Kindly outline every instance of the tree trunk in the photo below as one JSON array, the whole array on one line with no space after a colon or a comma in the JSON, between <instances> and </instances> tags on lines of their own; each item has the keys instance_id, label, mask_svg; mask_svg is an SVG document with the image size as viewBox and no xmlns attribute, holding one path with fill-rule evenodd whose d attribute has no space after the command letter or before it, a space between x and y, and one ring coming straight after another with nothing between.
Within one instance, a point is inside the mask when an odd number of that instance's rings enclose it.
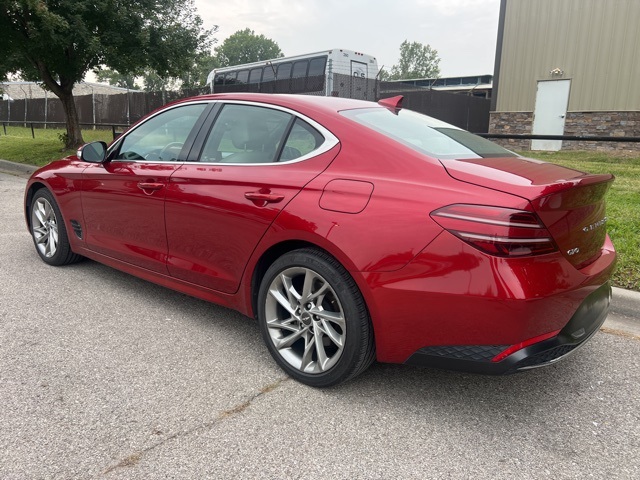
<instances>
[{"instance_id":1,"label":"tree trunk","mask_svg":"<svg viewBox=\"0 0 640 480\"><path fill-rule=\"evenodd\" d=\"M65 115L66 126L65 149L75 149L85 143L83 139L79 123L79 119L73 95L73 87L75 82L72 78L60 75L58 81L53 76L44 62L40 61L35 61L34 65L39 72L44 83L50 91L52 91L61 101Z\"/></svg>"},{"instance_id":2,"label":"tree trunk","mask_svg":"<svg viewBox=\"0 0 640 480\"><path fill-rule=\"evenodd\" d=\"M80 127L78 115L72 91L68 93L65 89L60 92L59 96L65 113L66 125L66 129L65 148L70 149L76 148L85 143L83 139Z\"/></svg>"}]
</instances>

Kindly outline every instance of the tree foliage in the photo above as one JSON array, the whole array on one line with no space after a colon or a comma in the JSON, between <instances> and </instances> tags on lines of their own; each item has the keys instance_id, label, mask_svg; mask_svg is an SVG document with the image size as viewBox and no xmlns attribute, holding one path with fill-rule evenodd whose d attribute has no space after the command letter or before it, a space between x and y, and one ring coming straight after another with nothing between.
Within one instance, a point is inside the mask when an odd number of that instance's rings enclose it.
<instances>
[{"instance_id":1,"label":"tree foliage","mask_svg":"<svg viewBox=\"0 0 640 480\"><path fill-rule=\"evenodd\" d=\"M197 54L210 48L212 31L204 29L192 0L0 0L0 78L12 73L19 73L23 79L42 82L43 86L60 98L66 115L67 131L67 148L83 143L72 93L74 84L80 81L88 71L104 65L122 75L138 75L148 68L162 77L178 76L192 66L192 60Z\"/></svg>"},{"instance_id":2,"label":"tree foliage","mask_svg":"<svg viewBox=\"0 0 640 480\"><path fill-rule=\"evenodd\" d=\"M220 67L218 59L213 55L206 53L202 53L194 57L192 67L185 72L179 77L181 88L186 89L191 89L200 88L207 85L207 78L209 73L215 68Z\"/></svg>"},{"instance_id":3,"label":"tree foliage","mask_svg":"<svg viewBox=\"0 0 640 480\"><path fill-rule=\"evenodd\" d=\"M136 76L132 74L121 74L115 70L107 69L103 69L96 72L96 77L99 82L105 82L111 85L116 86L121 88L125 88L135 90L139 89L139 87L136 83Z\"/></svg>"},{"instance_id":4,"label":"tree foliage","mask_svg":"<svg viewBox=\"0 0 640 480\"><path fill-rule=\"evenodd\" d=\"M231 66L283 57L284 55L276 42L262 35L256 35L253 30L247 28L236 32L223 41L221 45L215 49L215 59L220 67Z\"/></svg>"},{"instance_id":5,"label":"tree foliage","mask_svg":"<svg viewBox=\"0 0 640 480\"><path fill-rule=\"evenodd\" d=\"M400 56L399 63L393 66L389 75L384 74L381 76L392 80L401 79L430 78L438 78L440 74L440 67L439 69L440 58L437 51L427 44L426 45L419 42L409 42L405 39L400 46Z\"/></svg>"},{"instance_id":6,"label":"tree foliage","mask_svg":"<svg viewBox=\"0 0 640 480\"><path fill-rule=\"evenodd\" d=\"M107 83L114 86L136 90L142 88L147 92L164 91L178 89L197 89L205 87L208 74L213 69L218 67L217 61L212 55L204 53L199 53L193 60L192 66L183 72L177 77L162 77L152 70L148 68L136 75L132 74L122 74L114 70L103 68L95 72L97 77L98 81Z\"/></svg>"}]
</instances>

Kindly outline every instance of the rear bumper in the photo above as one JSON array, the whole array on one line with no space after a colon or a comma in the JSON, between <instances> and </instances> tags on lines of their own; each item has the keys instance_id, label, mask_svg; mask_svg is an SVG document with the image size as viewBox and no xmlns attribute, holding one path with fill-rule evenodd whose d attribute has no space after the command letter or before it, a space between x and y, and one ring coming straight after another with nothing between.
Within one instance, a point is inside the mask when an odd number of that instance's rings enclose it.
<instances>
[{"instance_id":1,"label":"rear bumper","mask_svg":"<svg viewBox=\"0 0 640 480\"><path fill-rule=\"evenodd\" d=\"M554 336L518 349L518 345L468 345L432 346L421 348L408 358L406 365L425 366L497 375L511 373L553 364L573 353L590 339L599 329L605 320L609 311L611 300L611 285L607 282L589 295L585 299L565 326ZM499 361L493 360L508 349L514 351Z\"/></svg>"}]
</instances>

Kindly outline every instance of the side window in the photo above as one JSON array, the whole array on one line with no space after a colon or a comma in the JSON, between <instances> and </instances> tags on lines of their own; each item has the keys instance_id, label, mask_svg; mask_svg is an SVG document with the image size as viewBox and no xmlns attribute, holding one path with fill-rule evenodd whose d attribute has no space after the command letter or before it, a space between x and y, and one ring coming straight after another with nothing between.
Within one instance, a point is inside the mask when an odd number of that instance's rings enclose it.
<instances>
[{"instance_id":1,"label":"side window","mask_svg":"<svg viewBox=\"0 0 640 480\"><path fill-rule=\"evenodd\" d=\"M303 61L298 61L293 64L292 77L293 78L298 78L305 77L307 74L308 61L306 60L301 60Z\"/></svg>"},{"instance_id":2,"label":"side window","mask_svg":"<svg viewBox=\"0 0 640 480\"><path fill-rule=\"evenodd\" d=\"M275 67L269 63L264 68L260 90L261 92L266 93L275 93Z\"/></svg>"},{"instance_id":3,"label":"side window","mask_svg":"<svg viewBox=\"0 0 640 480\"><path fill-rule=\"evenodd\" d=\"M291 87L291 92L301 92L305 91L306 81L308 66L308 60L301 60L303 61L298 61L293 64Z\"/></svg>"},{"instance_id":4,"label":"side window","mask_svg":"<svg viewBox=\"0 0 640 480\"><path fill-rule=\"evenodd\" d=\"M307 84L307 91L320 91L324 90L325 73L325 69L327 57L318 57L310 60L309 65L309 70Z\"/></svg>"},{"instance_id":5,"label":"side window","mask_svg":"<svg viewBox=\"0 0 640 480\"><path fill-rule=\"evenodd\" d=\"M280 80L285 80L290 78L291 76L292 63L284 63L277 66L277 79Z\"/></svg>"},{"instance_id":6,"label":"side window","mask_svg":"<svg viewBox=\"0 0 640 480\"><path fill-rule=\"evenodd\" d=\"M236 80L237 72L231 72L224 75L224 81L225 85L235 84L236 82Z\"/></svg>"},{"instance_id":7,"label":"side window","mask_svg":"<svg viewBox=\"0 0 640 480\"><path fill-rule=\"evenodd\" d=\"M194 126L206 107L204 103L173 108L157 115L143 123L127 134L122 142L114 159L119 160L135 160L168 161L177 160L184 144Z\"/></svg>"},{"instance_id":8,"label":"side window","mask_svg":"<svg viewBox=\"0 0 640 480\"><path fill-rule=\"evenodd\" d=\"M313 76L324 75L327 57L321 57L315 58L310 60L309 67L309 77Z\"/></svg>"},{"instance_id":9,"label":"side window","mask_svg":"<svg viewBox=\"0 0 640 480\"><path fill-rule=\"evenodd\" d=\"M243 164L257 164L274 162L277 150L282 141L292 116L284 112L268 108L245 105L228 104L223 107L209 134L200 159L201 162L213 162Z\"/></svg>"},{"instance_id":10,"label":"side window","mask_svg":"<svg viewBox=\"0 0 640 480\"><path fill-rule=\"evenodd\" d=\"M292 67L292 63L285 63L278 65L277 70L276 85L275 89L277 93L286 93L290 92L290 80Z\"/></svg>"},{"instance_id":11,"label":"side window","mask_svg":"<svg viewBox=\"0 0 640 480\"><path fill-rule=\"evenodd\" d=\"M238 72L236 82L238 84L246 84L248 81L249 71L247 70L243 70Z\"/></svg>"},{"instance_id":12,"label":"side window","mask_svg":"<svg viewBox=\"0 0 640 480\"><path fill-rule=\"evenodd\" d=\"M279 160L280 162L289 161L307 155L321 146L325 139L321 134L306 122L300 119L296 119L287 139Z\"/></svg>"},{"instance_id":13,"label":"side window","mask_svg":"<svg viewBox=\"0 0 640 480\"><path fill-rule=\"evenodd\" d=\"M262 68L255 68L250 71L249 82L250 84L259 83L261 79L262 75Z\"/></svg>"},{"instance_id":14,"label":"side window","mask_svg":"<svg viewBox=\"0 0 640 480\"><path fill-rule=\"evenodd\" d=\"M275 67L271 64L269 64L264 67L264 70L262 78L262 83L272 81L275 79Z\"/></svg>"}]
</instances>

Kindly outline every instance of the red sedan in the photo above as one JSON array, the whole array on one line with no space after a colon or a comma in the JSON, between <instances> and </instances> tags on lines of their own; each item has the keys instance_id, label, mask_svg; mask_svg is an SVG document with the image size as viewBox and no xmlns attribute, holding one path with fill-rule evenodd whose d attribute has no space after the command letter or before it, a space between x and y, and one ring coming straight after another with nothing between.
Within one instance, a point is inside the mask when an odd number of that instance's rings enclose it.
<instances>
[{"instance_id":1,"label":"red sedan","mask_svg":"<svg viewBox=\"0 0 640 480\"><path fill-rule=\"evenodd\" d=\"M199 96L170 104L144 118L108 147L100 141L85 145L75 155L55 162L35 172L28 183L25 198L26 220L38 254L49 265L64 265L86 257L187 294L221 304L258 319L265 343L278 364L293 378L320 388L344 381L362 372L374 361L427 365L489 373L508 373L550 364L573 352L598 330L609 310L615 251L606 233L605 194L614 178L610 175L592 175L519 156L456 127L402 108L400 97L375 103L327 97L245 94Z\"/></svg>"}]
</instances>

